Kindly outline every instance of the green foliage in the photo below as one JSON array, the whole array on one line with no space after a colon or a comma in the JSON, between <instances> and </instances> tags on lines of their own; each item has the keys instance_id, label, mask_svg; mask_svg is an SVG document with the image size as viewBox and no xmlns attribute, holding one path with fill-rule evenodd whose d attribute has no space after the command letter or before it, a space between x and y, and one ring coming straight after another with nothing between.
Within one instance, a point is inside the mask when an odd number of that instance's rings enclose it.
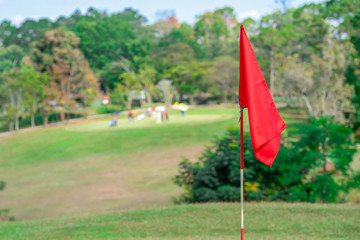
<instances>
[{"instance_id":1,"label":"green foliage","mask_svg":"<svg viewBox=\"0 0 360 240\"><path fill-rule=\"evenodd\" d=\"M299 107L307 107L310 115L317 117L321 115L335 117L337 122L350 123L354 130L360 128L360 116L357 110L360 105L360 73L359 69L360 57L360 43L358 31L360 24L359 2L352 0L329 0L318 4L311 3L295 8L285 8L287 1L277 1L284 4L284 9L263 16L258 20L247 18L240 24L233 8L225 7L199 14L193 26L179 22L175 16L170 15L152 24L145 24L147 19L136 10L128 8L116 13L110 13L90 7L85 14L78 10L67 17L59 17L55 22L48 19L26 20L18 27L6 20L0 23L0 72L20 67L21 59L28 64L30 58L37 71L45 72L49 75L51 84L43 84L48 94L46 101L60 102L61 107L73 110L79 105L84 109L97 97L98 80L102 92L106 95L112 95L117 103L127 102L130 107L132 100L131 91L146 93L146 100L141 102L141 106L152 105L153 99L159 100L158 92L155 87L162 79L169 79L175 87L175 99L192 103L205 103L209 100L216 102L237 101L237 75L236 64L239 52L239 25L244 25L263 73L268 82L272 95L285 98L287 104ZM64 89L68 86L76 86L80 91L60 92L53 88L56 84ZM45 115L55 110L43 102L41 112ZM85 79L87 86L83 88L81 79ZM69 84L75 80L76 84Z\"/></svg>"},{"instance_id":2,"label":"green foliage","mask_svg":"<svg viewBox=\"0 0 360 240\"><path fill-rule=\"evenodd\" d=\"M303 128L300 140L292 142L285 141L286 147L282 146L272 168L265 166L255 158L249 137L245 135L244 148L244 159L245 199L250 200L272 200L322 202L341 202L340 193L345 192L354 187L353 180L359 174L350 168L356 148L354 146L351 129L335 123L329 118L321 118L317 120L311 119L310 124ZM239 164L240 152L239 129L229 129L224 137L216 139L215 143L202 154L197 162L193 163L185 159L179 164L179 173L175 178L175 183L186 190L180 201L190 202L239 201L240 168Z\"/></svg>"},{"instance_id":3,"label":"green foliage","mask_svg":"<svg viewBox=\"0 0 360 240\"><path fill-rule=\"evenodd\" d=\"M125 12L103 17L94 21L90 21L86 19L80 20L76 25L76 32L80 39L80 48L86 57L90 62L91 67L97 69L101 69L113 61L117 61L121 59L121 56L131 60L133 64L139 66L139 61L143 61L150 53L150 39L142 37L135 29L140 28L144 18L135 11L125 11Z\"/></svg>"},{"instance_id":4,"label":"green foliage","mask_svg":"<svg viewBox=\"0 0 360 240\"><path fill-rule=\"evenodd\" d=\"M112 113L124 110L124 107L123 106L111 105L104 105L99 107L98 107L96 111L98 115L99 114L105 114Z\"/></svg>"}]
</instances>

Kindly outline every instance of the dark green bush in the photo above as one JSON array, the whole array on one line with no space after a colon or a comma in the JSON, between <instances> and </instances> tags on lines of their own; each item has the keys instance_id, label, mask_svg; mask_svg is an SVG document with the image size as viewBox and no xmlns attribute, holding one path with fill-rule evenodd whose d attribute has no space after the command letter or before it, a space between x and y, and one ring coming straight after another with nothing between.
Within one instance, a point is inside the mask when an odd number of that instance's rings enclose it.
<instances>
[{"instance_id":1,"label":"dark green bush","mask_svg":"<svg viewBox=\"0 0 360 240\"><path fill-rule=\"evenodd\" d=\"M244 195L246 200L260 200L271 201L278 200L289 201L334 202L342 201L338 198L341 192L345 193L352 187L357 187L353 180L359 178L359 173L354 172L350 167L355 150L351 129L335 123L330 119L322 118L316 120L310 118L310 124L301 129L301 135L297 135L297 139L290 142L284 139L286 146L282 145L272 168L263 164L255 158L249 136L244 136ZM179 173L175 178L174 182L187 191L178 201L193 202L240 201L240 144L239 129L232 128L227 131L224 137L217 138L212 146L206 149L197 162L191 162L185 159L180 163ZM296 139L293 135L292 139Z\"/></svg>"}]
</instances>

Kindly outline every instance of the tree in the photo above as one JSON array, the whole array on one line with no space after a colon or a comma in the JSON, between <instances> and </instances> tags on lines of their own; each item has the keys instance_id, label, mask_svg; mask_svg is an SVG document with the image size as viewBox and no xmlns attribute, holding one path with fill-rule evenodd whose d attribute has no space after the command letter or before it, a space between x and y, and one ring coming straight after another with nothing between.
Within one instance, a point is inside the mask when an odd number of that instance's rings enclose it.
<instances>
[{"instance_id":1,"label":"tree","mask_svg":"<svg viewBox=\"0 0 360 240\"><path fill-rule=\"evenodd\" d=\"M32 126L35 126L34 117L43 98L43 90L47 80L48 79L46 75L38 73L32 68L26 65L21 65L20 69L16 68L11 69L4 72L0 75L2 82L1 86L2 94L5 98L5 102L3 105L6 111L6 115L8 119L9 123L9 131L12 131L13 127L13 123L15 123L15 130L18 131L19 129L19 119L20 115L25 114L27 109L30 111L31 117L31 122Z\"/></svg>"},{"instance_id":2,"label":"tree","mask_svg":"<svg viewBox=\"0 0 360 240\"><path fill-rule=\"evenodd\" d=\"M0 47L0 73L6 70L9 70L13 68L20 68L21 62L25 54L24 52L19 46L15 45L11 45L7 47Z\"/></svg>"},{"instance_id":3,"label":"tree","mask_svg":"<svg viewBox=\"0 0 360 240\"><path fill-rule=\"evenodd\" d=\"M352 47L349 42L340 42L335 39L328 37L328 42L323 44L322 56L313 54L309 63L303 62L297 54L285 57L279 61L279 64L277 76L280 82L279 89L284 96L295 96L302 98L310 114L315 117L324 116L334 117L336 121L344 123L345 120L344 115L345 110L351 109L351 99L354 93L352 86L346 83L344 77L347 67L350 62Z\"/></svg>"},{"instance_id":4,"label":"tree","mask_svg":"<svg viewBox=\"0 0 360 240\"><path fill-rule=\"evenodd\" d=\"M9 131L13 131L14 121L16 130L18 130L19 126L19 121L18 123L20 113L21 113L23 89L22 90L23 85L20 81L18 72L24 53L17 45L11 45L7 47L0 47L0 86L3 103L1 107L5 109L4 117L9 127Z\"/></svg>"},{"instance_id":5,"label":"tree","mask_svg":"<svg viewBox=\"0 0 360 240\"><path fill-rule=\"evenodd\" d=\"M325 7L323 9L324 14L329 21L333 23L334 35L339 39L345 39L351 41L355 49L355 50L352 54L352 60L348 66L345 76L346 76L346 82L354 87L355 94L352 100L355 110L360 108L360 39L360 35L358 34L358 30L360 27L360 6L359 1L335 0L329 0L324 3ZM355 111L350 118L353 123L354 129L360 129L360 115L359 111Z\"/></svg>"},{"instance_id":6,"label":"tree","mask_svg":"<svg viewBox=\"0 0 360 240\"><path fill-rule=\"evenodd\" d=\"M17 42L16 42L18 37L17 34L17 30L16 26L12 25L10 21L4 20L6 21L1 22L0 27L0 46L4 46L6 47L13 44L17 44Z\"/></svg>"},{"instance_id":7,"label":"tree","mask_svg":"<svg viewBox=\"0 0 360 240\"><path fill-rule=\"evenodd\" d=\"M210 82L206 77L206 76L211 65L211 62L207 61L195 62L197 61L191 61L193 62L188 62L176 65L167 70L163 76L169 79L173 79L174 84L176 87L177 91L180 95L180 100L183 101L185 94L190 100L190 104L195 104L194 98L198 95L205 94L210 88Z\"/></svg>"},{"instance_id":8,"label":"tree","mask_svg":"<svg viewBox=\"0 0 360 240\"><path fill-rule=\"evenodd\" d=\"M173 85L172 87L172 81L170 80L160 80L157 85L157 88L160 90L161 94L162 97L166 106L169 107L171 104L175 89Z\"/></svg>"},{"instance_id":9,"label":"tree","mask_svg":"<svg viewBox=\"0 0 360 240\"><path fill-rule=\"evenodd\" d=\"M39 73L31 67L23 64L20 70L21 79L24 90L24 107L30 111L31 119L31 127L35 127L35 115L41 107L43 103L44 97L45 96L44 89L48 81L48 75Z\"/></svg>"},{"instance_id":10,"label":"tree","mask_svg":"<svg viewBox=\"0 0 360 240\"><path fill-rule=\"evenodd\" d=\"M199 42L197 40L195 36L193 28L189 25L185 23L181 24L179 24L174 27L172 27L170 32L167 34L161 37L159 40L158 46L160 50L165 49L170 46L176 44L184 44L188 45L191 49L191 54L193 54L196 58L201 59L206 58L206 53Z\"/></svg>"},{"instance_id":11,"label":"tree","mask_svg":"<svg viewBox=\"0 0 360 240\"><path fill-rule=\"evenodd\" d=\"M238 75L238 69L239 65L237 61L231 57L225 56L223 57L215 58L213 67L209 70L207 75L207 79L215 84L217 91L219 91L223 99L223 102L226 103L228 102L228 97L231 96L235 97L237 95Z\"/></svg>"},{"instance_id":12,"label":"tree","mask_svg":"<svg viewBox=\"0 0 360 240\"><path fill-rule=\"evenodd\" d=\"M138 74L138 78L143 87L146 97L147 101L147 105L150 106L152 105L153 100L152 96L157 94L156 93L155 81L156 79L156 70L152 67L145 67L141 69L140 70Z\"/></svg>"},{"instance_id":13,"label":"tree","mask_svg":"<svg viewBox=\"0 0 360 240\"><path fill-rule=\"evenodd\" d=\"M89 100L98 94L98 86L97 79L90 68L89 64L81 52L78 48L79 40L73 33L60 28L59 29L47 31L43 39L33 44L31 58L35 68L42 72L47 74L50 78L49 84L46 85L45 93L46 93L45 103L42 110L45 115L45 119L44 124L47 124L47 116L50 111L56 110L60 111L61 120L65 120L65 112L74 108L77 103L82 104L86 112L86 107L89 103Z\"/></svg>"},{"instance_id":14,"label":"tree","mask_svg":"<svg viewBox=\"0 0 360 240\"><path fill-rule=\"evenodd\" d=\"M233 8L228 7L227 7L217 9L213 12L207 12L199 16L197 21L194 26L196 40L201 43L202 46L205 50L206 54L209 59L213 59L216 57L227 54L231 53L231 49L230 47L232 42L237 42L238 24Z\"/></svg>"},{"instance_id":15,"label":"tree","mask_svg":"<svg viewBox=\"0 0 360 240\"><path fill-rule=\"evenodd\" d=\"M294 41L293 23L291 23L293 18L293 11L289 11L282 13L279 11L274 12L274 13L263 16L260 21L259 34L254 37L255 47L255 52L259 60L259 64L263 71L265 76L269 81L269 87L271 95L274 96L276 92L275 89L275 76L277 68L276 64L280 55L283 54L291 54L291 53L293 46L287 46Z\"/></svg>"},{"instance_id":16,"label":"tree","mask_svg":"<svg viewBox=\"0 0 360 240\"><path fill-rule=\"evenodd\" d=\"M82 18L76 25L76 29L75 31L81 40L79 47L84 53L85 57L89 60L91 67L97 70L102 68L114 61L119 61L123 57L128 59L133 63L144 60L150 53L150 39L138 29L147 20L135 11L127 8L124 12L102 17L93 22Z\"/></svg>"},{"instance_id":17,"label":"tree","mask_svg":"<svg viewBox=\"0 0 360 240\"><path fill-rule=\"evenodd\" d=\"M9 121L9 131L13 131L13 124L15 124L15 130L18 131L19 129L19 116L24 112L23 104L24 86L24 82L21 81L23 77L18 69L14 68L13 69L3 72L0 77L1 83L2 81L1 87L1 91L4 96L6 101L2 108L5 108L6 114Z\"/></svg>"},{"instance_id":18,"label":"tree","mask_svg":"<svg viewBox=\"0 0 360 240\"><path fill-rule=\"evenodd\" d=\"M154 63L155 67L159 73L166 73L167 70L173 67L175 67L181 64L183 64L194 61L195 59L195 55L193 50L188 44L184 43L173 43L175 44L168 45L160 48L155 52L154 53L153 57L154 59L158 59L160 60Z\"/></svg>"}]
</instances>

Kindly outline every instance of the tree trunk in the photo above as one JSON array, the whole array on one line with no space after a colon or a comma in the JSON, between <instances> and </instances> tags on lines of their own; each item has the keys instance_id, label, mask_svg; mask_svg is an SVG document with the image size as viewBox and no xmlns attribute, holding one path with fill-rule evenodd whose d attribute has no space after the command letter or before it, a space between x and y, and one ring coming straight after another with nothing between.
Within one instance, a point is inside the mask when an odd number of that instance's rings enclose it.
<instances>
[{"instance_id":1,"label":"tree trunk","mask_svg":"<svg viewBox=\"0 0 360 240\"><path fill-rule=\"evenodd\" d=\"M15 131L18 131L19 129L19 118L18 114L16 114L15 119Z\"/></svg>"},{"instance_id":2,"label":"tree trunk","mask_svg":"<svg viewBox=\"0 0 360 240\"><path fill-rule=\"evenodd\" d=\"M152 105L152 99L151 95L147 89L146 91L147 105L150 106Z\"/></svg>"},{"instance_id":3,"label":"tree trunk","mask_svg":"<svg viewBox=\"0 0 360 240\"><path fill-rule=\"evenodd\" d=\"M13 122L12 121L8 124L9 130L9 132L13 132Z\"/></svg>"},{"instance_id":4,"label":"tree trunk","mask_svg":"<svg viewBox=\"0 0 360 240\"><path fill-rule=\"evenodd\" d=\"M144 108L146 104L144 99L140 99L141 108Z\"/></svg>"},{"instance_id":5,"label":"tree trunk","mask_svg":"<svg viewBox=\"0 0 360 240\"><path fill-rule=\"evenodd\" d=\"M128 101L128 109L130 110L132 106L132 96L129 96Z\"/></svg>"},{"instance_id":6,"label":"tree trunk","mask_svg":"<svg viewBox=\"0 0 360 240\"><path fill-rule=\"evenodd\" d=\"M65 113L64 112L60 112L60 120L62 123L65 119Z\"/></svg>"},{"instance_id":7,"label":"tree trunk","mask_svg":"<svg viewBox=\"0 0 360 240\"><path fill-rule=\"evenodd\" d=\"M31 127L35 127L35 116L34 112L31 112Z\"/></svg>"},{"instance_id":8,"label":"tree trunk","mask_svg":"<svg viewBox=\"0 0 360 240\"><path fill-rule=\"evenodd\" d=\"M273 49L271 49L270 54L270 92L273 98L274 96L274 77L275 71L274 60L274 56L273 56L274 54Z\"/></svg>"},{"instance_id":9,"label":"tree trunk","mask_svg":"<svg viewBox=\"0 0 360 240\"><path fill-rule=\"evenodd\" d=\"M225 92L223 95L223 103L226 104L227 104L228 100L227 95Z\"/></svg>"},{"instance_id":10,"label":"tree trunk","mask_svg":"<svg viewBox=\"0 0 360 240\"><path fill-rule=\"evenodd\" d=\"M184 101L184 98L183 93L180 93L180 97L179 101L182 102Z\"/></svg>"},{"instance_id":11,"label":"tree trunk","mask_svg":"<svg viewBox=\"0 0 360 240\"><path fill-rule=\"evenodd\" d=\"M191 93L189 96L190 100L190 105L194 105L194 97Z\"/></svg>"},{"instance_id":12,"label":"tree trunk","mask_svg":"<svg viewBox=\"0 0 360 240\"><path fill-rule=\"evenodd\" d=\"M86 104L83 105L84 111L84 118L87 119L88 117L87 109Z\"/></svg>"},{"instance_id":13,"label":"tree trunk","mask_svg":"<svg viewBox=\"0 0 360 240\"><path fill-rule=\"evenodd\" d=\"M324 145L324 158L323 171L325 172L327 171L328 163L328 149L329 151L328 145L329 139L330 138L326 137Z\"/></svg>"},{"instance_id":14,"label":"tree trunk","mask_svg":"<svg viewBox=\"0 0 360 240\"><path fill-rule=\"evenodd\" d=\"M236 95L233 94L232 97L232 103L237 103L238 99Z\"/></svg>"},{"instance_id":15,"label":"tree trunk","mask_svg":"<svg viewBox=\"0 0 360 240\"><path fill-rule=\"evenodd\" d=\"M48 116L46 113L43 118L43 122L45 128L46 127L48 126Z\"/></svg>"},{"instance_id":16,"label":"tree trunk","mask_svg":"<svg viewBox=\"0 0 360 240\"><path fill-rule=\"evenodd\" d=\"M302 95L302 97L308 110L309 114L313 116L313 112L312 107L308 99L305 95Z\"/></svg>"}]
</instances>

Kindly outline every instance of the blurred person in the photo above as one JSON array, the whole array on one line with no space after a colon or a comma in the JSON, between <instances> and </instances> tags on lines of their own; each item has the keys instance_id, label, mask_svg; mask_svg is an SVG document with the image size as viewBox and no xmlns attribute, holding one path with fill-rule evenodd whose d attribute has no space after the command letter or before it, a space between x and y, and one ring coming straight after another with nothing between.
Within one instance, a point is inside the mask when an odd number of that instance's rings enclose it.
<instances>
[{"instance_id":1,"label":"blurred person","mask_svg":"<svg viewBox=\"0 0 360 240\"><path fill-rule=\"evenodd\" d=\"M129 122L133 122L134 118L134 114L133 110L130 110L129 113Z\"/></svg>"},{"instance_id":2,"label":"blurred person","mask_svg":"<svg viewBox=\"0 0 360 240\"><path fill-rule=\"evenodd\" d=\"M178 108L181 112L182 116L185 117L186 112L188 109L187 105L183 103L180 103L178 106Z\"/></svg>"},{"instance_id":3,"label":"blurred person","mask_svg":"<svg viewBox=\"0 0 360 240\"><path fill-rule=\"evenodd\" d=\"M165 112L165 117L168 122L169 119L169 115L167 109Z\"/></svg>"},{"instance_id":4,"label":"blurred person","mask_svg":"<svg viewBox=\"0 0 360 240\"><path fill-rule=\"evenodd\" d=\"M158 124L162 123L161 117L161 113L159 112L154 113L156 114L156 123Z\"/></svg>"},{"instance_id":5,"label":"blurred person","mask_svg":"<svg viewBox=\"0 0 360 240\"><path fill-rule=\"evenodd\" d=\"M156 116L156 110L155 106L152 106L152 110L150 111L152 111L152 115L155 120Z\"/></svg>"},{"instance_id":6,"label":"blurred person","mask_svg":"<svg viewBox=\"0 0 360 240\"><path fill-rule=\"evenodd\" d=\"M116 116L115 114L113 118L113 122L114 124L112 125L117 126L118 120L117 114Z\"/></svg>"},{"instance_id":7,"label":"blurred person","mask_svg":"<svg viewBox=\"0 0 360 240\"><path fill-rule=\"evenodd\" d=\"M149 106L147 109L147 116L150 117L151 115L152 110Z\"/></svg>"}]
</instances>

